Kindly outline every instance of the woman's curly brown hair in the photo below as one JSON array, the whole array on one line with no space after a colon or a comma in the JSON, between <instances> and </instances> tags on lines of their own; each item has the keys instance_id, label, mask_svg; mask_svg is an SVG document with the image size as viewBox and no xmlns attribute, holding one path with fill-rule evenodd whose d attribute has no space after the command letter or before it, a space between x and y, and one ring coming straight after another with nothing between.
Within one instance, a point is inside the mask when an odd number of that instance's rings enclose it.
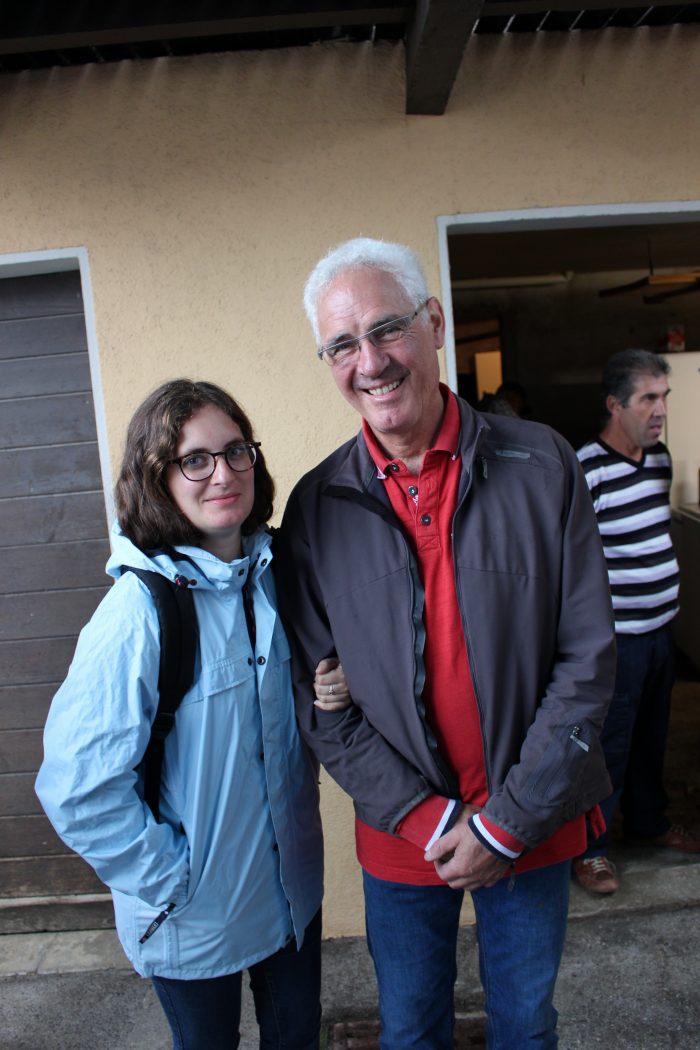
<instances>
[{"instance_id":1,"label":"woman's curly brown hair","mask_svg":"<svg viewBox=\"0 0 700 1050\"><path fill-rule=\"evenodd\" d=\"M156 549L168 545L201 545L202 535L182 513L172 500L165 481L167 467L174 458L182 427L199 409L211 404L222 410L240 428L244 441L254 441L253 428L245 412L229 394L215 384L178 379L165 383L150 394L137 409L129 424L122 463L115 489L115 498L118 520L123 533L142 550ZM250 535L273 515L274 483L267 469L262 451L258 449L254 470L254 503L250 514L243 523L242 534Z\"/></svg>"}]
</instances>

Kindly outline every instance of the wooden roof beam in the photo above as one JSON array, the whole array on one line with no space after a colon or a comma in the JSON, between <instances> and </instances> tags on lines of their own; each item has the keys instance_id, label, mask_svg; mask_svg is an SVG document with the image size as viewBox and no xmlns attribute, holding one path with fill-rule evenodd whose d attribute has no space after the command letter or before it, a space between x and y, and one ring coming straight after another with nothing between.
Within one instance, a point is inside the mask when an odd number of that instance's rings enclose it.
<instances>
[{"instance_id":1,"label":"wooden roof beam","mask_svg":"<svg viewBox=\"0 0 700 1050\"><path fill-rule=\"evenodd\" d=\"M462 58L465 46L484 4L484 0L417 0L413 20L407 31L406 42L406 110L407 114L441 115L445 110Z\"/></svg>"},{"instance_id":2,"label":"wooden roof beam","mask_svg":"<svg viewBox=\"0 0 700 1050\"><path fill-rule=\"evenodd\" d=\"M168 21L151 23L146 16L154 4L128 4L116 5L82 18L79 12L72 18L70 5L66 5L64 17L52 17L50 25L38 16L27 19L8 34L6 24L1 25L6 34L0 37L0 54L5 54L121 44L190 38L324 28L340 25L396 24L406 20L408 6L380 2L370 6L360 6L359 0L331 8L296 11L309 5L301 3L277 2L267 3L265 13L249 13L262 5L238 3L239 14L228 17L195 20L175 17ZM27 4L27 16L32 15L32 8L40 5ZM132 11L138 6L138 17Z\"/></svg>"}]
</instances>

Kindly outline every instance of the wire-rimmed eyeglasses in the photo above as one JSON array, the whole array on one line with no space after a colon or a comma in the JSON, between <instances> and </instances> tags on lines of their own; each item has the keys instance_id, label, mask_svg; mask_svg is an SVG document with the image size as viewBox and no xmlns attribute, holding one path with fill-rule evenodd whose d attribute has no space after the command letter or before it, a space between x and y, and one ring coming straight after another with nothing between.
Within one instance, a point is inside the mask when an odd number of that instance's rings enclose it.
<instances>
[{"instance_id":1,"label":"wire-rimmed eyeglasses","mask_svg":"<svg viewBox=\"0 0 700 1050\"><path fill-rule=\"evenodd\" d=\"M319 358L324 359L331 365L336 365L347 361L359 351L362 340L367 339L377 349L382 349L398 341L406 334L416 318L427 304L427 300L411 313L385 322L359 336L340 340L325 346L319 347L316 354Z\"/></svg>"},{"instance_id":2,"label":"wire-rimmed eyeglasses","mask_svg":"<svg viewBox=\"0 0 700 1050\"><path fill-rule=\"evenodd\" d=\"M257 457L257 449L261 446L261 442L234 442L219 452L195 451L170 461L171 464L177 464L181 472L186 479L192 481L203 481L211 477L215 471L217 458L223 456L229 468L236 472L244 472L250 470L255 464Z\"/></svg>"}]
</instances>

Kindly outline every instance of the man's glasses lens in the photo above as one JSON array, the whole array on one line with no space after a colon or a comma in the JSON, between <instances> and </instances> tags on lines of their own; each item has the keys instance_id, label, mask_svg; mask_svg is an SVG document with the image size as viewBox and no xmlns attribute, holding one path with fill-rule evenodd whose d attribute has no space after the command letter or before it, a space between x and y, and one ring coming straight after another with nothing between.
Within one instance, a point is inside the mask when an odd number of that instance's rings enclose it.
<instances>
[{"instance_id":1,"label":"man's glasses lens","mask_svg":"<svg viewBox=\"0 0 700 1050\"><path fill-rule=\"evenodd\" d=\"M319 349L318 355L326 360L329 364L338 364L356 354L360 347L360 339L367 338L375 348L380 349L398 341L406 334L417 316L426 305L427 301L422 304L412 313L385 323L369 331L359 338L344 340Z\"/></svg>"}]
</instances>

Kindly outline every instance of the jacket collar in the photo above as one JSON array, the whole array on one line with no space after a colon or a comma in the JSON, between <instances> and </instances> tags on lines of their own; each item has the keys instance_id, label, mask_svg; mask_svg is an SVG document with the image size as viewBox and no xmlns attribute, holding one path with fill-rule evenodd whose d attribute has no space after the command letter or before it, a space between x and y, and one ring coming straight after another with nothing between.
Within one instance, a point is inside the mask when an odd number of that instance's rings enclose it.
<instances>
[{"instance_id":1,"label":"jacket collar","mask_svg":"<svg viewBox=\"0 0 700 1050\"><path fill-rule=\"evenodd\" d=\"M330 472L323 491L333 488L351 489L361 493L371 494L375 497L384 492L384 486L377 484L378 478L377 468L370 454L362 430L346 445L346 455L341 457L335 469ZM475 412L465 401L453 394L449 395L455 397L460 415L460 432L458 450L463 466L463 486L470 475L473 463L482 441L491 428L483 415Z\"/></svg>"},{"instance_id":2,"label":"jacket collar","mask_svg":"<svg viewBox=\"0 0 700 1050\"><path fill-rule=\"evenodd\" d=\"M264 527L257 530L253 535L243 538L243 552L241 558L227 563L201 548L179 544L174 549L182 558L174 558L167 552L143 552L121 533L118 523L114 523L111 536L112 552L107 565L108 574L118 579L123 565L130 565L156 572L172 580L181 573L194 580L200 589L214 589L219 591L240 590L249 576L256 581L270 564L272 556L271 545L271 533Z\"/></svg>"}]
</instances>

